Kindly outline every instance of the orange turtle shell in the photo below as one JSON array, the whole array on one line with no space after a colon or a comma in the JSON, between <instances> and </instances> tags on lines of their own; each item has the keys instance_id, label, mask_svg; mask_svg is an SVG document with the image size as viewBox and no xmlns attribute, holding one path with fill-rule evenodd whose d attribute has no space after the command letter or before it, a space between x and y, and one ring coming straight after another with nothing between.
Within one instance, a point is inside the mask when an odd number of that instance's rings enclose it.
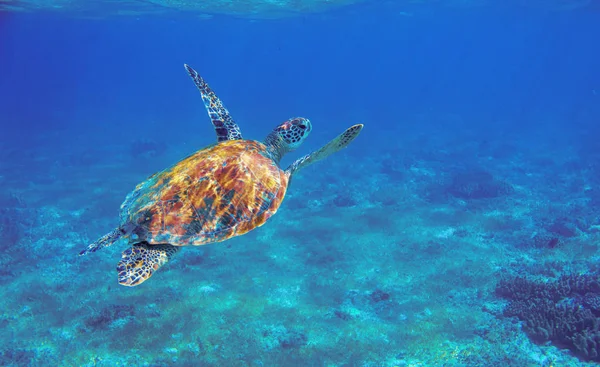
<instances>
[{"instance_id":1,"label":"orange turtle shell","mask_svg":"<svg viewBox=\"0 0 600 367\"><path fill-rule=\"evenodd\" d=\"M229 140L205 148L184 159L170 168L152 176L140 184L130 193L121 207L121 224L133 228L131 235L136 242L145 241L151 244L167 243L176 246L199 245L221 241L244 234L253 229L260 226L277 211L285 195L289 180L289 174L279 168L276 162L269 157L266 146L260 142L245 140Z\"/></svg>"}]
</instances>

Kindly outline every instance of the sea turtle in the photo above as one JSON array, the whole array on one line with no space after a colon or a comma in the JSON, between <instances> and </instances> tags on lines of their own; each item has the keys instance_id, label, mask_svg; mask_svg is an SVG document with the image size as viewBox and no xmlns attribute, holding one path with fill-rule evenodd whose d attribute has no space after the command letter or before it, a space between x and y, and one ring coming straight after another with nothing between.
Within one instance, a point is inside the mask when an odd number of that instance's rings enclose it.
<instances>
[{"instance_id":1,"label":"sea turtle","mask_svg":"<svg viewBox=\"0 0 600 367\"><path fill-rule=\"evenodd\" d=\"M220 100L198 73L186 64L186 69L199 90L217 135L217 143L200 150L167 169L151 176L139 185L127 196L120 209L120 223L118 227L81 251L81 255L109 246L123 238L128 239L129 247L122 254L122 258L117 267L119 283L126 286L136 286L148 279L157 270L171 259L181 246L200 245L222 241L241 235L264 224L268 218L275 214L283 200L291 177L295 172L342 149L358 136L364 125L360 124L352 126L320 149L296 160L285 170L280 168L279 163L284 154L294 150L303 142L312 130L310 120L299 117L290 119L277 126L266 138L264 142L243 139L240 130Z\"/></svg>"}]
</instances>

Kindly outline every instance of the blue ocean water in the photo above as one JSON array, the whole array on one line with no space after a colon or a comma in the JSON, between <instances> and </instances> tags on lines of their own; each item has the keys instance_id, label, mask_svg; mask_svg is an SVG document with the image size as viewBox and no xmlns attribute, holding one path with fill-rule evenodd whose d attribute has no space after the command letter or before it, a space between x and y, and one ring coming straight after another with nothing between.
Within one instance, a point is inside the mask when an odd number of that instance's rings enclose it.
<instances>
[{"instance_id":1,"label":"blue ocean water","mask_svg":"<svg viewBox=\"0 0 600 367\"><path fill-rule=\"evenodd\" d=\"M256 0L226 3L212 2L208 11L191 10L188 2L66 2L0 1L0 326L0 366L588 366L600 362L600 187L600 47L600 4L597 0L512 1L365 1L322 8L319 2L281 2L277 12L268 11L274 2ZM247 139L263 140L278 124L294 116L310 118L313 132L300 149L283 157L282 167L317 149L353 124L364 123L364 130L349 147L295 174L280 210L263 227L222 243L184 249L145 283L133 288L118 285L116 268L127 241L79 258L79 251L119 225L119 206L138 183L215 141L215 133L198 92L182 65L193 66L218 94Z\"/></svg>"}]
</instances>

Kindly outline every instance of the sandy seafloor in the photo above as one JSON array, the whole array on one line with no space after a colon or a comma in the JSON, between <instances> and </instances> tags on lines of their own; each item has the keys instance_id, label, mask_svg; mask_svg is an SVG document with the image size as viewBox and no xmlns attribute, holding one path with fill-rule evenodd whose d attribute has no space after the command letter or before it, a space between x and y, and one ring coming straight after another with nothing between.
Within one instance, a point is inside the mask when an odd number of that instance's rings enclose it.
<instances>
[{"instance_id":1,"label":"sandy seafloor","mask_svg":"<svg viewBox=\"0 0 600 367\"><path fill-rule=\"evenodd\" d=\"M117 224L119 206L126 194L155 168L166 167L194 150L190 136L185 146L175 141L148 140L104 142L95 146L61 142L60 133L32 144L26 152L2 147L0 185L2 202L0 271L0 349L0 366L391 366L591 366L554 343L532 343L516 319L502 316L507 302L496 294L499 279L521 274L553 279L565 272L577 274L596 270L600 222L594 206L600 204L598 154L592 137L582 129L558 136L551 131L497 131L482 123L482 131L461 128L460 116L427 114L407 117L401 128L377 135L364 131L362 143L306 169L295 177L281 210L266 225L242 237L219 244L185 249L146 283L133 289L117 285L115 267L126 244L119 244L81 259L76 253ZM338 133L313 120L315 145L323 142ZM488 194L473 195L473 184ZM370 149L367 140L377 136Z\"/></svg>"}]
</instances>

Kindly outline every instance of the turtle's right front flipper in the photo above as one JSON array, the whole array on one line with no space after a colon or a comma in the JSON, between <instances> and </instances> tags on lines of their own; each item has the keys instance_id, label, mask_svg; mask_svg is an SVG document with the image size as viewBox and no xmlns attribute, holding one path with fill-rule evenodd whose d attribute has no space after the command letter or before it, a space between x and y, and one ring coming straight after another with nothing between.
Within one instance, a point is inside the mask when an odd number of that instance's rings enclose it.
<instances>
[{"instance_id":1,"label":"turtle's right front flipper","mask_svg":"<svg viewBox=\"0 0 600 367\"><path fill-rule=\"evenodd\" d=\"M121 238L125 232L122 228L118 228L103 236L83 250L79 254L80 256L88 253L95 252L103 248L111 246L113 244Z\"/></svg>"},{"instance_id":2,"label":"turtle's right front flipper","mask_svg":"<svg viewBox=\"0 0 600 367\"><path fill-rule=\"evenodd\" d=\"M228 111L220 100L200 75L192 68L185 63L184 66L200 92L204 103L217 135L217 141L234 140L242 139L242 135L238 126L230 115Z\"/></svg>"},{"instance_id":3,"label":"turtle's right front flipper","mask_svg":"<svg viewBox=\"0 0 600 367\"><path fill-rule=\"evenodd\" d=\"M341 134L322 147L318 150L298 159L285 170L291 175L300 169L325 158L336 152L337 152L346 147L357 137L362 130L364 124L356 124L347 129Z\"/></svg>"}]
</instances>

